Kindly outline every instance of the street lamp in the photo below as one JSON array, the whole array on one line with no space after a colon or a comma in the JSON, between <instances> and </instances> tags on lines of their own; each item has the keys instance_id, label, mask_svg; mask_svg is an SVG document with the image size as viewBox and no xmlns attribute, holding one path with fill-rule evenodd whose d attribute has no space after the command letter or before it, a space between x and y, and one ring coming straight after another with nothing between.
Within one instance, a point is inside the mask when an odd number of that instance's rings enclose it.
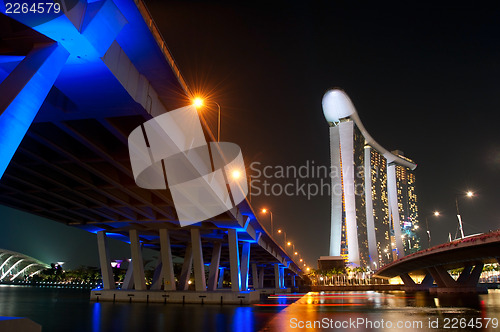
<instances>
[{"instance_id":1,"label":"street lamp","mask_svg":"<svg viewBox=\"0 0 500 332\"><path fill-rule=\"evenodd\" d=\"M216 102L212 102L218 107L218 117L217 136L217 142L220 142L221 121L221 109L220 105ZM197 108L204 106L204 99L200 98L201 97L197 97L192 100L192 104Z\"/></svg>"},{"instance_id":2,"label":"street lamp","mask_svg":"<svg viewBox=\"0 0 500 332\"><path fill-rule=\"evenodd\" d=\"M474 196L474 194L472 191L468 191L465 195L457 195L455 196L456 206L457 218L459 223L459 227L462 239L464 238L464 234L462 220L459 210L458 197L466 196L466 197L470 198Z\"/></svg>"},{"instance_id":3,"label":"street lamp","mask_svg":"<svg viewBox=\"0 0 500 332\"><path fill-rule=\"evenodd\" d=\"M286 238L286 232L284 230L280 229L278 229L277 232L279 234L283 233L284 237L284 241L285 245L287 243Z\"/></svg>"},{"instance_id":4,"label":"street lamp","mask_svg":"<svg viewBox=\"0 0 500 332\"><path fill-rule=\"evenodd\" d=\"M430 248L431 244L431 235L428 222L428 216L425 217L426 225L426 230L428 241L428 248ZM436 211L434 211L433 214L435 217L439 217L440 216L440 212Z\"/></svg>"},{"instance_id":5,"label":"street lamp","mask_svg":"<svg viewBox=\"0 0 500 332\"><path fill-rule=\"evenodd\" d=\"M273 219L273 215L271 210L264 208L262 209L262 213L266 214L268 211L270 215L271 229L271 233L272 237L274 234Z\"/></svg>"}]
</instances>

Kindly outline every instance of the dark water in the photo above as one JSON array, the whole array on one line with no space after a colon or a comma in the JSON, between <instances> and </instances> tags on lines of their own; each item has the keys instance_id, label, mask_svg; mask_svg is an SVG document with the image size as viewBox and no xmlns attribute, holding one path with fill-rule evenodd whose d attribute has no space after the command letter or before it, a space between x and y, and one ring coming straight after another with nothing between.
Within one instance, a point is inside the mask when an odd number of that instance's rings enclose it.
<instances>
[{"instance_id":1,"label":"dark water","mask_svg":"<svg viewBox=\"0 0 500 332\"><path fill-rule=\"evenodd\" d=\"M42 325L44 331L232 331L294 331L301 330L386 331L500 331L500 290L495 290L486 295L443 297L434 298L425 293L407 294L403 292L352 292L293 294L264 297L260 304L247 306L192 305L162 304L96 303L89 302L89 292L84 290L6 286L0 286L0 316L25 316Z\"/></svg>"}]
</instances>

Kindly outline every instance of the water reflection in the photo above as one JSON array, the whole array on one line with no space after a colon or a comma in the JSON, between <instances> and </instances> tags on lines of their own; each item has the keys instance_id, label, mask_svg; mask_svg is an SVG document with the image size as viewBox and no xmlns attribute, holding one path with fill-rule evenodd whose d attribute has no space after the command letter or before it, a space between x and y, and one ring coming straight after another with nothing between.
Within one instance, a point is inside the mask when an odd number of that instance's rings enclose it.
<instances>
[{"instance_id":1,"label":"water reflection","mask_svg":"<svg viewBox=\"0 0 500 332\"><path fill-rule=\"evenodd\" d=\"M345 321L362 319L368 322L400 322L421 323L421 327L390 328L394 331L403 330L434 331L445 330L443 324L445 319L459 318L470 319L500 318L500 291L491 289L488 295L440 295L436 297L424 292L409 293L401 292L327 292L263 296L259 304L247 306L193 305L131 303L97 303L89 302L89 292L59 289L0 287L0 315L28 317L41 324L44 331L90 331L94 332L115 331L290 331L297 331L293 324L295 318L296 328L300 322L315 322L325 320L334 324ZM343 330L383 330L373 325L362 329L349 326L338 329ZM436 319L439 324L436 329L429 327Z\"/></svg>"},{"instance_id":2,"label":"water reflection","mask_svg":"<svg viewBox=\"0 0 500 332\"><path fill-rule=\"evenodd\" d=\"M448 331L452 326L453 320L476 324L480 321L485 322L489 318L500 319L500 294L498 290L490 291L490 295L466 294L441 294L435 297L425 292L408 293L402 292L351 292L331 293L327 292L274 296L278 297L296 298L296 301L290 304L270 321L263 330L270 331L295 331L300 328L325 329L334 328L344 330L364 330L368 331L388 328L395 330ZM463 325L464 329L471 328L478 331L477 326ZM348 324L353 321L366 323L366 325ZM380 325L382 321L393 326ZM491 323L489 329L495 326Z\"/></svg>"}]
</instances>

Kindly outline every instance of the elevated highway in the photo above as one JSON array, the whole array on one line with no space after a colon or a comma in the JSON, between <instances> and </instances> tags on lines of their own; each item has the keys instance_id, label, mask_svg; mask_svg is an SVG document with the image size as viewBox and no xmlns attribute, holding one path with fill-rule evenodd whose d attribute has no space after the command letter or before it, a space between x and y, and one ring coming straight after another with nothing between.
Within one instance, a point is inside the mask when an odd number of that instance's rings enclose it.
<instances>
[{"instance_id":1,"label":"elevated highway","mask_svg":"<svg viewBox=\"0 0 500 332\"><path fill-rule=\"evenodd\" d=\"M146 292L141 247L159 250L161 255L152 289L174 292L187 290L192 267L194 271L196 292L219 291L225 279L231 283L232 299L241 293L245 302L250 298L245 294L250 285L257 289L267 286L282 288L293 284L296 276L302 274L303 264L278 243L258 219L250 203L246 200L229 211L187 227L181 227L169 190L145 190L136 185L131 169L127 140L131 131L154 117L190 103L191 92L146 7L141 1L126 0L76 1L63 1L63 11L54 15L8 14L2 2L0 20L0 204L18 209L97 234L104 289L116 299L115 284L107 248L107 238L115 238L130 243L132 260L123 289ZM173 275L172 255L185 257L182 275ZM214 141L214 136L203 121L207 141ZM205 278L205 265L209 265L208 279Z\"/></svg>"}]
</instances>

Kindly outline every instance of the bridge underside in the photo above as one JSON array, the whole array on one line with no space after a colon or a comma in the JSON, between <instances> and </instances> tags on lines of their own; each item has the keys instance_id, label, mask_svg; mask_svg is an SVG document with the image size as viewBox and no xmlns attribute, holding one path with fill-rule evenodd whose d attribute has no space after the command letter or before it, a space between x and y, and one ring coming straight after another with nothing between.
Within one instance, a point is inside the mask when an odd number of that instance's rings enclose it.
<instances>
[{"instance_id":1,"label":"bridge underside","mask_svg":"<svg viewBox=\"0 0 500 332\"><path fill-rule=\"evenodd\" d=\"M84 2L72 9L74 15L67 14L45 24L34 26L28 21L18 22L0 13L0 204L31 213L97 234L105 288L114 289L114 282L105 238L111 237L131 243L132 264L125 288L144 290L144 274L140 249L149 248L160 251L164 268L157 268L156 289L185 289L193 265L197 291L215 290L219 287L217 274L225 267L234 292L247 291L250 269L257 271L251 279L264 281L270 275L275 288L284 288L284 274L301 274L301 269L262 227L247 201L227 212L189 227L180 227L169 190L145 190L136 185L131 169L128 148L128 136L131 131L153 117L184 105L188 102L189 91L149 13L140 0L103 0L90 3ZM184 257L186 266L183 275L174 276L170 273L172 256ZM204 276L206 264L209 270L209 286ZM205 125L205 133L209 141L213 136Z\"/></svg>"}]
</instances>

